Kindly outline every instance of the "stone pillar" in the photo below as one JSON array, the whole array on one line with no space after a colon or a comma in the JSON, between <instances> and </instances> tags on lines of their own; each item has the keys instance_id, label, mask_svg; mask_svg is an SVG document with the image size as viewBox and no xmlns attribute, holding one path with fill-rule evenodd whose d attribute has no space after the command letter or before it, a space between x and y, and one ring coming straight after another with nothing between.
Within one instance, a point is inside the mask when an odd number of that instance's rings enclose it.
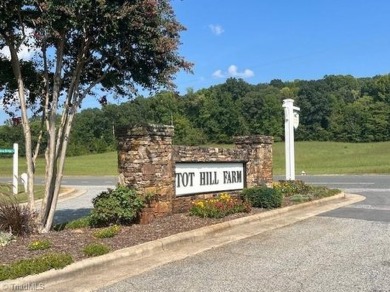
<instances>
[{"instance_id":1,"label":"stone pillar","mask_svg":"<svg viewBox=\"0 0 390 292\"><path fill-rule=\"evenodd\" d=\"M174 134L174 127L163 125L149 125L142 127L135 127L127 129L121 129L117 131L118 147L118 164L120 179L120 183L135 188L140 194L147 195L153 195L153 199L149 206L144 209L140 219L140 223L149 223L156 217L161 216L165 216L172 213L172 202L174 194L174 178L172 152L173 148L172 143L172 138Z\"/></svg>"},{"instance_id":2,"label":"stone pillar","mask_svg":"<svg viewBox=\"0 0 390 292\"><path fill-rule=\"evenodd\" d=\"M236 149L246 151L247 155L246 172L247 183L246 187L250 187L257 186L263 184L271 185L273 180L273 160L272 153L273 137L256 135L254 136L242 136L234 137L234 141L236 145Z\"/></svg>"}]
</instances>

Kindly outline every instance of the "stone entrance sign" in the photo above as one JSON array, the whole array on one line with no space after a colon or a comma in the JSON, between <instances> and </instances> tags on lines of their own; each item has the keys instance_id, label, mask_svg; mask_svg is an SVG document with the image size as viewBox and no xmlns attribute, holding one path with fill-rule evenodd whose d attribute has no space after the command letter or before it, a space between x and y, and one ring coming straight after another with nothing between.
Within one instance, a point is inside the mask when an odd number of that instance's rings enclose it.
<instances>
[{"instance_id":1,"label":"stone entrance sign","mask_svg":"<svg viewBox=\"0 0 390 292\"><path fill-rule=\"evenodd\" d=\"M241 190L246 187L272 183L272 150L273 138L268 136L244 136L234 137L235 149L208 147L174 146L172 140L174 133L174 127L165 125L149 125L142 127L135 127L117 130L118 148L118 168L120 176L120 183L135 188L140 194L153 194L155 199L148 208L145 208L141 218L141 223L151 222L155 217L188 211L192 201L198 198L211 197L221 192Z\"/></svg>"},{"instance_id":2,"label":"stone entrance sign","mask_svg":"<svg viewBox=\"0 0 390 292\"><path fill-rule=\"evenodd\" d=\"M199 162L201 163L175 163L175 195L179 196L191 194L217 192L224 191L243 190L245 180L244 173L244 163L237 162L215 163Z\"/></svg>"}]
</instances>

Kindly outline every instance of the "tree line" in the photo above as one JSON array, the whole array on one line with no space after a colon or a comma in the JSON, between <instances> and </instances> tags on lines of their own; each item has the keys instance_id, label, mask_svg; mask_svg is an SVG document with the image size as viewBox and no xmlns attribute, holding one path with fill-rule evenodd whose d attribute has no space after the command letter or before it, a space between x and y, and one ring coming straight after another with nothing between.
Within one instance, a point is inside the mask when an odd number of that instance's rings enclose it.
<instances>
[{"instance_id":1,"label":"tree line","mask_svg":"<svg viewBox=\"0 0 390 292\"><path fill-rule=\"evenodd\" d=\"M257 134L274 136L275 141L284 141L284 115L282 105L284 98L291 98L295 100L294 105L300 107L300 124L295 134L296 140L309 141L372 142L390 140L390 74L366 78L355 78L349 75L330 75L318 80L300 80L285 82L276 79L268 83L253 85L241 79L228 78L225 83L196 91L190 89L183 95L168 91L161 92L149 98L140 96L121 104L106 104L100 108L85 109L76 115L74 126L71 133L67 155L78 155L116 150L115 132L117 128L149 123L166 124L175 126L174 144L197 145L213 143L232 143L232 136ZM9 123L0 127L0 147L6 147L15 142L19 142L23 154L23 133L20 125L13 126ZM39 131L39 121L32 121L32 131Z\"/></svg>"}]
</instances>

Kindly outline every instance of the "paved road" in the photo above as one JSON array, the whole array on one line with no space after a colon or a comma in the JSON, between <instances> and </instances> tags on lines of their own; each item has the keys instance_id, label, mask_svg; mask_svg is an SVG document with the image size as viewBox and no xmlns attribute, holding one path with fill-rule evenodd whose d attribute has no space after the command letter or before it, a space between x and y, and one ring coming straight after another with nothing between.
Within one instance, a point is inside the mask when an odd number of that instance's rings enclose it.
<instances>
[{"instance_id":1,"label":"paved road","mask_svg":"<svg viewBox=\"0 0 390 292\"><path fill-rule=\"evenodd\" d=\"M117 182L117 177L105 176L107 177L64 177L63 182L63 186L71 187L76 189L83 194L74 198L58 202L57 208L54 219L54 223L61 223L76 219L85 216L90 213L93 206L92 203L92 199L102 192L107 190L109 188L114 188Z\"/></svg>"},{"instance_id":2,"label":"paved road","mask_svg":"<svg viewBox=\"0 0 390 292\"><path fill-rule=\"evenodd\" d=\"M168 264L137 276L132 277L98 291L303 291L362 291L381 292L390 291L390 176L306 176L297 178L316 185L321 184L366 196L366 200L353 205L325 213L296 224L243 240L179 261Z\"/></svg>"},{"instance_id":3,"label":"paved road","mask_svg":"<svg viewBox=\"0 0 390 292\"><path fill-rule=\"evenodd\" d=\"M111 176L96 177L90 176L75 177L71 176L69 177L64 177L62 183L63 186L73 188L77 190L78 194L75 198L58 201L57 208L54 219L55 224L69 221L88 215L93 206L92 203L92 199L102 192L107 190L109 188L114 188L117 182L117 177ZM12 178L8 177L0 178L0 182L7 183L12 183ZM44 184L44 177L37 177L35 180L37 184Z\"/></svg>"},{"instance_id":4,"label":"paved road","mask_svg":"<svg viewBox=\"0 0 390 292\"><path fill-rule=\"evenodd\" d=\"M92 186L82 186L78 185L74 186L80 194L80 195L75 198L71 199L60 200L57 205L56 212L54 218L54 224L66 222L80 218L89 214L93 206L92 199L102 192L107 190L107 188L112 188L116 185Z\"/></svg>"},{"instance_id":5,"label":"paved road","mask_svg":"<svg viewBox=\"0 0 390 292\"><path fill-rule=\"evenodd\" d=\"M329 187L341 189L349 193L361 194L365 196L366 200L359 203L324 214L322 215L341 218L349 218L373 221L386 222L390 222L390 176L386 175L371 175L363 176L334 176L303 177L299 177L305 181L317 185L325 185Z\"/></svg>"}]
</instances>

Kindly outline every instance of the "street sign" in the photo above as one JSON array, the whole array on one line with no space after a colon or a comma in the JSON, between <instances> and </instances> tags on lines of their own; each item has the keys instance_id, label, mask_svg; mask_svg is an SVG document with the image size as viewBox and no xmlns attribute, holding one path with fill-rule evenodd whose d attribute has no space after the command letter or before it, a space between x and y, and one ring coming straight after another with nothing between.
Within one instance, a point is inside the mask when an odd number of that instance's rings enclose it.
<instances>
[{"instance_id":1,"label":"street sign","mask_svg":"<svg viewBox=\"0 0 390 292\"><path fill-rule=\"evenodd\" d=\"M294 129L297 129L299 124L299 113L295 112L293 114L293 125Z\"/></svg>"},{"instance_id":2,"label":"street sign","mask_svg":"<svg viewBox=\"0 0 390 292\"><path fill-rule=\"evenodd\" d=\"M17 143L14 143L13 145L13 149L1 148L0 149L0 154L13 154L13 194L16 195L18 194L18 157L19 152L18 150L19 148Z\"/></svg>"},{"instance_id":3,"label":"street sign","mask_svg":"<svg viewBox=\"0 0 390 292\"><path fill-rule=\"evenodd\" d=\"M14 149L10 149L0 148L0 154L13 154L14 153Z\"/></svg>"}]
</instances>

